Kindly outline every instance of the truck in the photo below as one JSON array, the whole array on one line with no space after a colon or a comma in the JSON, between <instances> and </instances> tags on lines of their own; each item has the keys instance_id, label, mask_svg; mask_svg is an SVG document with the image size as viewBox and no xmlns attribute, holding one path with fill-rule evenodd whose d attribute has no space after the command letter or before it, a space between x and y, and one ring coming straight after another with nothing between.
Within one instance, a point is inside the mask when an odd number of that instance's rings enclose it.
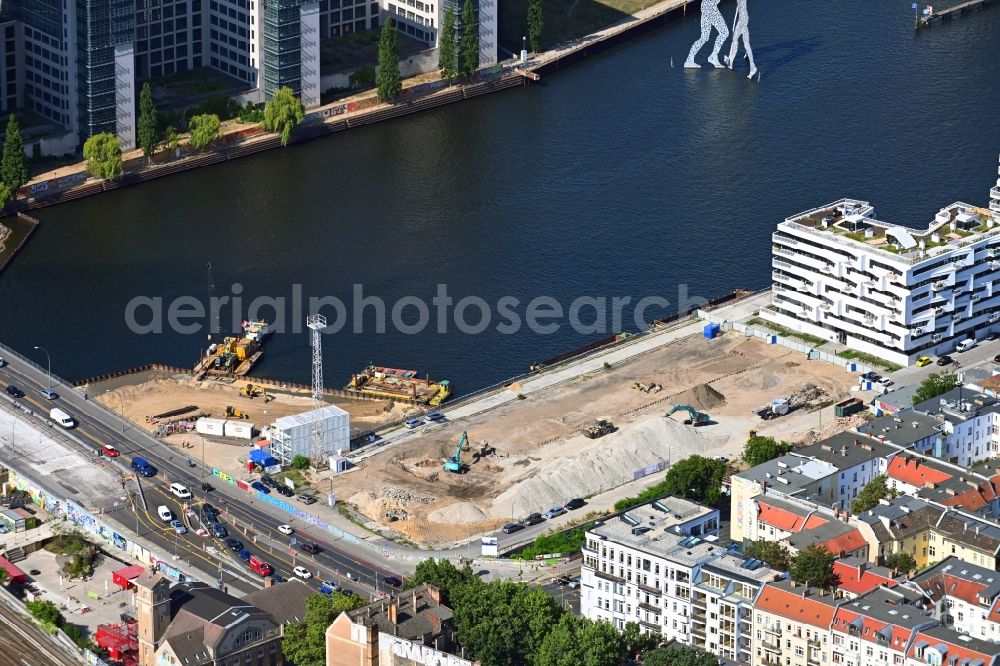
<instances>
[{"instance_id":1,"label":"truck","mask_svg":"<svg viewBox=\"0 0 1000 666\"><path fill-rule=\"evenodd\" d=\"M273 567L268 563L255 555L254 555L249 558L248 564L255 572L262 576L269 576L274 572Z\"/></svg>"},{"instance_id":2,"label":"truck","mask_svg":"<svg viewBox=\"0 0 1000 666\"><path fill-rule=\"evenodd\" d=\"M50 410L49 418L64 428L68 429L72 428L76 425L74 419L66 412L58 408L54 408Z\"/></svg>"},{"instance_id":3,"label":"truck","mask_svg":"<svg viewBox=\"0 0 1000 666\"><path fill-rule=\"evenodd\" d=\"M762 407L755 409L753 413L763 419L768 420L787 414L789 410L789 400L785 398L776 398L766 405Z\"/></svg>"},{"instance_id":4,"label":"truck","mask_svg":"<svg viewBox=\"0 0 1000 666\"><path fill-rule=\"evenodd\" d=\"M131 461L131 469L145 477L153 477L157 472L156 468L144 459L140 457L133 457Z\"/></svg>"}]
</instances>

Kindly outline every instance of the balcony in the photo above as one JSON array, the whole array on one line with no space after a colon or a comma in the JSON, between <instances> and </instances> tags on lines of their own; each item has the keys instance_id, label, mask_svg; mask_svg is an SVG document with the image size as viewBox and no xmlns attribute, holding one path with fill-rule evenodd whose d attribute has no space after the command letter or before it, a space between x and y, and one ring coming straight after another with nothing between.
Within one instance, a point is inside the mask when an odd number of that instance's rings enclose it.
<instances>
[{"instance_id":1,"label":"balcony","mask_svg":"<svg viewBox=\"0 0 1000 666\"><path fill-rule=\"evenodd\" d=\"M624 583L626 582L624 578L618 577L608 573L600 571L595 571L594 574L597 577L614 582L620 583Z\"/></svg>"},{"instance_id":2,"label":"balcony","mask_svg":"<svg viewBox=\"0 0 1000 666\"><path fill-rule=\"evenodd\" d=\"M766 639L765 639L760 642L764 650L770 652L781 653L781 649L780 642L776 640L772 642Z\"/></svg>"},{"instance_id":3,"label":"balcony","mask_svg":"<svg viewBox=\"0 0 1000 666\"><path fill-rule=\"evenodd\" d=\"M693 597L692 600L692 604L695 608L706 609L707 607L707 597L703 596Z\"/></svg>"},{"instance_id":4,"label":"balcony","mask_svg":"<svg viewBox=\"0 0 1000 666\"><path fill-rule=\"evenodd\" d=\"M784 235L777 233L772 233L772 241L775 243L783 243L791 245L797 245L798 241L792 237Z\"/></svg>"},{"instance_id":5,"label":"balcony","mask_svg":"<svg viewBox=\"0 0 1000 666\"><path fill-rule=\"evenodd\" d=\"M658 596L662 596L663 591L657 588L653 587L640 583L636 583L637 587L645 592Z\"/></svg>"},{"instance_id":6,"label":"balcony","mask_svg":"<svg viewBox=\"0 0 1000 666\"><path fill-rule=\"evenodd\" d=\"M782 636L782 631L780 625L776 625L771 627L765 625L764 629L765 633L772 634L778 636Z\"/></svg>"},{"instance_id":7,"label":"balcony","mask_svg":"<svg viewBox=\"0 0 1000 666\"><path fill-rule=\"evenodd\" d=\"M691 616L694 621L700 623L704 624L706 621L706 612L702 611L695 610Z\"/></svg>"},{"instance_id":8,"label":"balcony","mask_svg":"<svg viewBox=\"0 0 1000 666\"><path fill-rule=\"evenodd\" d=\"M645 603L639 603L638 608L655 614L660 615L662 609L654 605L649 604Z\"/></svg>"}]
</instances>

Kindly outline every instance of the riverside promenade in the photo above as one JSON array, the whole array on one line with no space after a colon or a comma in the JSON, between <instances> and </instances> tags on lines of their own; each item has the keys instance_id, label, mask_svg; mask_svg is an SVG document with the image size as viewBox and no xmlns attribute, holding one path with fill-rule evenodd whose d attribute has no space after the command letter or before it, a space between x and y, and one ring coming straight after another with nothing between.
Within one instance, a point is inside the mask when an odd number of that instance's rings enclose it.
<instances>
[{"instance_id":1,"label":"riverside promenade","mask_svg":"<svg viewBox=\"0 0 1000 666\"><path fill-rule=\"evenodd\" d=\"M309 110L304 121L293 133L290 144L305 141L344 130L380 122L529 83L541 75L568 65L586 56L618 43L635 33L649 29L686 14L693 0L663 0L612 25L533 56L525 63L507 60L480 71L473 81L449 85L435 72L404 80L401 97L390 103L379 103L373 91L367 91ZM113 181L90 177L83 161L57 168L37 175L21 190L21 196L7 207L9 212L30 210L62 203L181 172L280 147L279 135L262 130L259 125L232 120L223 122L218 141L209 149L201 152L189 149L185 134L176 150L162 149L148 162L138 149L123 153L125 175Z\"/></svg>"}]
</instances>

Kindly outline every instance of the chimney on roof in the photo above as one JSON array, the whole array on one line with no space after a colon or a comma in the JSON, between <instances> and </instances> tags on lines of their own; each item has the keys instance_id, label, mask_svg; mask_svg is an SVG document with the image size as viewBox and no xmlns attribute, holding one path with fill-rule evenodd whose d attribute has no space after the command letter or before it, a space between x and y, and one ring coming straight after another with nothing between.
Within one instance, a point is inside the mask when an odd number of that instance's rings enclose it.
<instances>
[{"instance_id":1,"label":"chimney on roof","mask_svg":"<svg viewBox=\"0 0 1000 666\"><path fill-rule=\"evenodd\" d=\"M792 588L796 588L797 586L797 582L793 579L791 579L790 585Z\"/></svg>"},{"instance_id":2,"label":"chimney on roof","mask_svg":"<svg viewBox=\"0 0 1000 666\"><path fill-rule=\"evenodd\" d=\"M841 447L841 455L844 457L848 456L847 455L847 449L846 445L845 445Z\"/></svg>"},{"instance_id":3,"label":"chimney on roof","mask_svg":"<svg viewBox=\"0 0 1000 666\"><path fill-rule=\"evenodd\" d=\"M394 601L389 604L388 609L388 619L393 625L397 625L398 613L398 603Z\"/></svg>"},{"instance_id":4,"label":"chimney on roof","mask_svg":"<svg viewBox=\"0 0 1000 666\"><path fill-rule=\"evenodd\" d=\"M434 604L439 605L441 604L441 599L440 590L436 587L429 584L426 588L426 593L433 600Z\"/></svg>"},{"instance_id":5,"label":"chimney on roof","mask_svg":"<svg viewBox=\"0 0 1000 666\"><path fill-rule=\"evenodd\" d=\"M432 632L436 635L440 635L442 631L442 623L441 619L435 613L431 612L426 614L430 621L432 628Z\"/></svg>"},{"instance_id":6,"label":"chimney on roof","mask_svg":"<svg viewBox=\"0 0 1000 666\"><path fill-rule=\"evenodd\" d=\"M413 589L412 600L413 613L415 616L418 612L418 604L417 593L416 588Z\"/></svg>"},{"instance_id":7,"label":"chimney on roof","mask_svg":"<svg viewBox=\"0 0 1000 666\"><path fill-rule=\"evenodd\" d=\"M857 564L857 572L859 580L864 574L866 569L866 564L863 560Z\"/></svg>"},{"instance_id":8,"label":"chimney on roof","mask_svg":"<svg viewBox=\"0 0 1000 666\"><path fill-rule=\"evenodd\" d=\"M266 576L263 580L264 587L265 589L269 588L273 586L275 581L274 580L273 576Z\"/></svg>"}]
</instances>

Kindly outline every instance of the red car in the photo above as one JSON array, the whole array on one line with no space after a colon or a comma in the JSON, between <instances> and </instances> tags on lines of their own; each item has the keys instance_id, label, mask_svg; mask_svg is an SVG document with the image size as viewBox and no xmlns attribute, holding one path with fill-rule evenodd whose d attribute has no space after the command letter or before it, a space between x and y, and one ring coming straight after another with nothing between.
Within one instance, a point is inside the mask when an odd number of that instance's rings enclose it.
<instances>
[{"instance_id":1,"label":"red car","mask_svg":"<svg viewBox=\"0 0 1000 666\"><path fill-rule=\"evenodd\" d=\"M116 448L110 445L106 444L102 446L102 451L103 455L110 457L117 457L121 454Z\"/></svg>"}]
</instances>

